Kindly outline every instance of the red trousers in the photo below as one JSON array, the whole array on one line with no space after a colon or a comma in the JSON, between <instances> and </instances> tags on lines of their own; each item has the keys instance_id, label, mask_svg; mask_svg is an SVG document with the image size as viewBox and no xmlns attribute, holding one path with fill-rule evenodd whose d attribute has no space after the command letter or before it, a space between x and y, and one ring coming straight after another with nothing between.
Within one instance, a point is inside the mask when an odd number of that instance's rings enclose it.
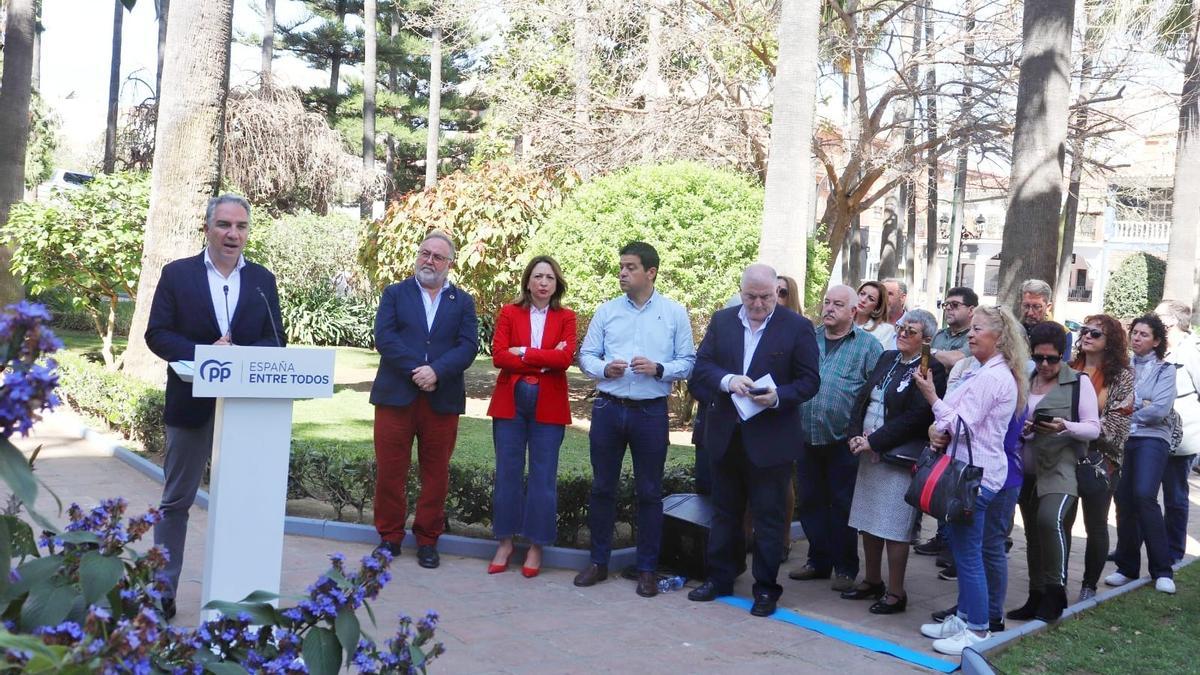
<instances>
[{"instance_id":1,"label":"red trousers","mask_svg":"<svg viewBox=\"0 0 1200 675\"><path fill-rule=\"evenodd\" d=\"M374 509L376 529L384 541L400 543L404 539L407 513L407 478L411 462L413 440L416 436L420 479L420 491L412 530L419 545L435 545L439 536L444 532L445 508L449 477L449 463L456 441L459 418L458 414L439 414L432 409L426 396L422 393L412 404L402 407L375 405L374 442L377 464L377 482Z\"/></svg>"}]
</instances>

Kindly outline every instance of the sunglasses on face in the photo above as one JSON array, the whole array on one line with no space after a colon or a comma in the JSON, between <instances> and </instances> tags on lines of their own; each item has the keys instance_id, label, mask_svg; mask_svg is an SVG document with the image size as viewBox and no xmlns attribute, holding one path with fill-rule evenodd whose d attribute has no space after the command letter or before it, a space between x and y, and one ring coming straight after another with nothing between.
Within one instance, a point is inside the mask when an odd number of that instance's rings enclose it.
<instances>
[{"instance_id":1,"label":"sunglasses on face","mask_svg":"<svg viewBox=\"0 0 1200 675\"><path fill-rule=\"evenodd\" d=\"M943 302L941 306L944 309L954 311L962 307L968 306L966 303L957 301L950 301L948 302Z\"/></svg>"},{"instance_id":2,"label":"sunglasses on face","mask_svg":"<svg viewBox=\"0 0 1200 675\"><path fill-rule=\"evenodd\" d=\"M1052 355L1035 355L1037 354L1031 356L1032 360L1038 364L1045 363L1052 365L1060 363L1062 359L1062 356Z\"/></svg>"},{"instance_id":3,"label":"sunglasses on face","mask_svg":"<svg viewBox=\"0 0 1200 675\"><path fill-rule=\"evenodd\" d=\"M1098 339L1105 336L1102 330L1094 328L1085 327L1080 329L1080 333L1081 337L1090 337L1094 339Z\"/></svg>"},{"instance_id":4,"label":"sunglasses on face","mask_svg":"<svg viewBox=\"0 0 1200 675\"><path fill-rule=\"evenodd\" d=\"M900 326L896 328L896 333L902 336L909 337L919 335L923 333L922 329L905 326Z\"/></svg>"},{"instance_id":5,"label":"sunglasses on face","mask_svg":"<svg viewBox=\"0 0 1200 675\"><path fill-rule=\"evenodd\" d=\"M790 295L786 288L780 288L776 290L777 297L782 298L786 298Z\"/></svg>"}]
</instances>

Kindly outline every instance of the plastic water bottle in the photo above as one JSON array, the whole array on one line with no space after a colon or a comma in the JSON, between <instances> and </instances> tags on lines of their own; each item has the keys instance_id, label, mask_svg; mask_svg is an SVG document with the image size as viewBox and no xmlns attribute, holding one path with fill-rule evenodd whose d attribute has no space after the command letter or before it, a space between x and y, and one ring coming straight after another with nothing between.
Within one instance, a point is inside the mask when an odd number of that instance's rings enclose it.
<instances>
[{"instance_id":1,"label":"plastic water bottle","mask_svg":"<svg viewBox=\"0 0 1200 675\"><path fill-rule=\"evenodd\" d=\"M665 593L677 590L683 587L686 580L683 576L671 576L665 578L659 579L657 584L659 593Z\"/></svg>"}]
</instances>

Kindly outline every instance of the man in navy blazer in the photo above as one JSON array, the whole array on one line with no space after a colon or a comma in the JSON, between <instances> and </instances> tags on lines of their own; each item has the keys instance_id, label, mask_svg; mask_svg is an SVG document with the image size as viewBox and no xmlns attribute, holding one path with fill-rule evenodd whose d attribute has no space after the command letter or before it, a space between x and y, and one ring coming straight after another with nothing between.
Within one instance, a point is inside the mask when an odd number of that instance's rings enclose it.
<instances>
[{"instance_id":1,"label":"man in navy blazer","mask_svg":"<svg viewBox=\"0 0 1200 675\"><path fill-rule=\"evenodd\" d=\"M754 577L752 614L765 617L773 613L783 588L776 581L785 543L782 532L790 514L786 513L786 495L800 447L800 404L815 395L819 387L818 353L813 326L807 319L776 303L776 271L767 265L755 264L744 270L741 282L742 305L715 312L697 353L696 364L689 385L699 400L708 401L704 440L710 454L714 515L708 549L708 581L687 596L694 601L709 601L732 592L738 566L737 557L744 555L743 516L748 500L754 528ZM735 406L734 397L753 404L758 413L745 418ZM753 383L769 374L774 384L760 389Z\"/></svg>"},{"instance_id":2,"label":"man in navy blazer","mask_svg":"<svg viewBox=\"0 0 1200 675\"><path fill-rule=\"evenodd\" d=\"M375 407L374 439L378 473L374 508L376 528L381 538L381 546L398 556L405 533L407 510L406 482L411 461L413 438L417 437L420 474L420 491L412 530L418 544L417 559L422 567L435 568L440 564L436 544L444 529L450 458L455 446L459 417L465 410L464 371L471 366L478 351L478 326L473 297L446 279L455 257L455 246L446 234L435 231L428 234L417 250L413 276L385 288L375 320L375 341L381 360L369 399Z\"/></svg>"},{"instance_id":3,"label":"man in navy blazer","mask_svg":"<svg viewBox=\"0 0 1200 675\"><path fill-rule=\"evenodd\" d=\"M204 232L207 244L202 253L164 265L153 299L145 339L150 351L166 361L192 361L197 344L285 346L274 274L262 266L246 261L242 254L249 231L250 205L240 196L228 194L211 199L206 210ZM183 381L168 367L164 417L166 427L165 478L160 510L163 517L154 530L154 543L166 549L170 558L165 571L170 587L163 597L163 609L169 619L175 614L175 597L184 555L188 514L211 455L215 398L192 398L192 385Z\"/></svg>"}]
</instances>

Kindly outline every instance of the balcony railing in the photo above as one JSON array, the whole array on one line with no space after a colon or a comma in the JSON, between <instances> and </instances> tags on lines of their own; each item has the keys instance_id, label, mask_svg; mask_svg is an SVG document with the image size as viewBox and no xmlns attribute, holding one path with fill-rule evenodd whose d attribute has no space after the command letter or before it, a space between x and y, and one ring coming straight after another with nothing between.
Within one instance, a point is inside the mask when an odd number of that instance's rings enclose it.
<instances>
[{"instance_id":1,"label":"balcony railing","mask_svg":"<svg viewBox=\"0 0 1200 675\"><path fill-rule=\"evenodd\" d=\"M1073 302L1092 302L1092 289L1075 287L1068 290L1068 301Z\"/></svg>"},{"instance_id":2,"label":"balcony railing","mask_svg":"<svg viewBox=\"0 0 1200 675\"><path fill-rule=\"evenodd\" d=\"M1167 221L1115 221L1114 226L1114 231L1110 241L1119 242L1146 243L1168 243L1170 238L1171 222Z\"/></svg>"}]
</instances>

